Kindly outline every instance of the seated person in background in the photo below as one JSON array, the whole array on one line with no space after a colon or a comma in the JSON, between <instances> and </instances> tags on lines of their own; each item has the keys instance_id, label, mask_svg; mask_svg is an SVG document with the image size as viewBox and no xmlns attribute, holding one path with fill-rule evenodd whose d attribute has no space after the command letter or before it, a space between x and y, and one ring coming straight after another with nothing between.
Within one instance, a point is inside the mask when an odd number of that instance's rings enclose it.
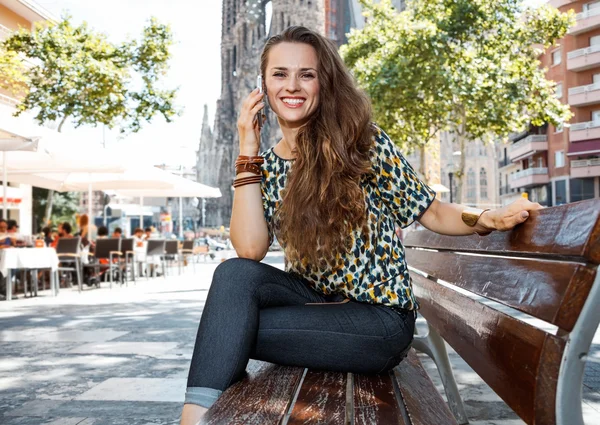
<instances>
[{"instance_id":1,"label":"seated person in background","mask_svg":"<svg viewBox=\"0 0 600 425\"><path fill-rule=\"evenodd\" d=\"M112 238L116 238L120 239L122 236L122 229L120 227L116 227L113 231L112 236Z\"/></svg>"},{"instance_id":2,"label":"seated person in background","mask_svg":"<svg viewBox=\"0 0 600 425\"><path fill-rule=\"evenodd\" d=\"M7 221L7 232L9 236L13 241L13 243L18 245L22 243L24 239L23 234L22 236L19 232L19 226L16 220L11 219Z\"/></svg>"},{"instance_id":3,"label":"seated person in background","mask_svg":"<svg viewBox=\"0 0 600 425\"><path fill-rule=\"evenodd\" d=\"M72 227L70 223L66 222L59 224L58 229L58 237L54 239L54 240L51 245L51 247L56 248L59 239L62 238L71 238L73 237L72 232Z\"/></svg>"},{"instance_id":4,"label":"seated person in background","mask_svg":"<svg viewBox=\"0 0 600 425\"><path fill-rule=\"evenodd\" d=\"M0 248L6 248L12 246L13 244L12 240L10 236L7 231L7 227L8 227L6 220L2 219L0 219Z\"/></svg>"},{"instance_id":5,"label":"seated person in background","mask_svg":"<svg viewBox=\"0 0 600 425\"><path fill-rule=\"evenodd\" d=\"M152 235L152 228L150 227L148 227L144 229L145 235L145 240L151 239Z\"/></svg>"},{"instance_id":6,"label":"seated person in background","mask_svg":"<svg viewBox=\"0 0 600 425\"><path fill-rule=\"evenodd\" d=\"M144 230L141 228L136 228L134 231L133 235L134 243L136 247L143 247L144 235Z\"/></svg>"},{"instance_id":7,"label":"seated person in background","mask_svg":"<svg viewBox=\"0 0 600 425\"><path fill-rule=\"evenodd\" d=\"M97 235L97 239L104 239L108 237L109 231L108 233L108 228L105 226L102 226L98 227Z\"/></svg>"},{"instance_id":8,"label":"seated person in background","mask_svg":"<svg viewBox=\"0 0 600 425\"><path fill-rule=\"evenodd\" d=\"M52 236L51 228L47 226L43 228L42 229L43 237L44 243L45 241L46 246L51 246L51 243L52 245L54 239Z\"/></svg>"}]
</instances>

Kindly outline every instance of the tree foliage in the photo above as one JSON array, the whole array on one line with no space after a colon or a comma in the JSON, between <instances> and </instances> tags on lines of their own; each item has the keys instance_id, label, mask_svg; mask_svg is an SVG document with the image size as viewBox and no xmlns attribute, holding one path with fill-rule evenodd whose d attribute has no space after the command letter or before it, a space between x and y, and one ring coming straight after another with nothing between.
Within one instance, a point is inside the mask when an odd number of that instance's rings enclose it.
<instances>
[{"instance_id":1,"label":"tree foliage","mask_svg":"<svg viewBox=\"0 0 600 425\"><path fill-rule=\"evenodd\" d=\"M110 128L118 126L124 131L137 132L145 121L150 121L154 115L161 114L169 123L177 113L174 104L175 90L160 88L160 77L166 73L170 56L170 48L173 43L171 29L152 18L145 28L141 38L120 43L110 42L104 34L96 32L85 23L78 26L72 24L68 16L59 22L46 25L37 24L32 32L22 29L3 41L0 53L0 87L14 86L15 81L25 83L27 90L24 98L17 108L17 115L28 110L36 111L36 120L40 123L59 120L61 125L69 119L74 126L103 124ZM32 62L17 72L14 66L16 55L26 56ZM3 72L8 75L13 78L3 78Z\"/></svg>"},{"instance_id":2,"label":"tree foliage","mask_svg":"<svg viewBox=\"0 0 600 425\"><path fill-rule=\"evenodd\" d=\"M45 211L48 200L48 196L49 190L35 187L32 190L32 196L33 204L32 209L36 231L47 225L56 228L58 224L65 222L69 222L72 226L76 226L75 217L79 209L79 204L80 194L75 192L53 193L53 205L52 214L48 220L45 219Z\"/></svg>"},{"instance_id":3,"label":"tree foliage","mask_svg":"<svg viewBox=\"0 0 600 425\"><path fill-rule=\"evenodd\" d=\"M463 153L457 174L459 190L457 198L461 202L460 188L464 169L464 147L468 140L480 139L484 141L507 138L510 133L524 130L529 124L537 126L550 122L556 125L568 121L572 115L568 107L555 97L555 83L546 79L538 58L541 46L546 49L563 37L574 21L573 12L562 13L547 4L534 10L525 8L522 0L409 0L407 9L400 13L393 9L390 0L375 4L367 0L361 0L367 20L364 29L351 31L349 43L341 49L342 55L361 85L372 98L375 118L397 143L408 151L423 147L438 132L444 130L452 132Z\"/></svg>"}]
</instances>

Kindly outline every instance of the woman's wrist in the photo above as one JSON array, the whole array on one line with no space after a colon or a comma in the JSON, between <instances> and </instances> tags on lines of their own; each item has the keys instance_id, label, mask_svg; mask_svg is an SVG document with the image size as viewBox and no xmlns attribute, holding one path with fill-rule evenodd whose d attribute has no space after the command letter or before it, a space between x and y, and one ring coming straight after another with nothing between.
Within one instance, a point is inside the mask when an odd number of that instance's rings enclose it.
<instances>
[{"instance_id":1,"label":"woman's wrist","mask_svg":"<svg viewBox=\"0 0 600 425\"><path fill-rule=\"evenodd\" d=\"M474 228L475 232L481 235L487 234L497 229L494 218L494 210L485 210L480 216Z\"/></svg>"},{"instance_id":2,"label":"woman's wrist","mask_svg":"<svg viewBox=\"0 0 600 425\"><path fill-rule=\"evenodd\" d=\"M247 147L241 146L240 149L240 155L249 156L257 156L258 154L258 148L254 147Z\"/></svg>"}]
</instances>

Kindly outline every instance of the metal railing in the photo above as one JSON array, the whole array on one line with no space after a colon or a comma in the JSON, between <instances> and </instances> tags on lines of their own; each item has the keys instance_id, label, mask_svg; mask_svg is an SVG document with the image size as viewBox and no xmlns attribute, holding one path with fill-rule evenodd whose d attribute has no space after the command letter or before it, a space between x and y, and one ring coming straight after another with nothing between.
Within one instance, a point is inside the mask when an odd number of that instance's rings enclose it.
<instances>
[{"instance_id":1,"label":"metal railing","mask_svg":"<svg viewBox=\"0 0 600 425\"><path fill-rule=\"evenodd\" d=\"M600 83L595 83L593 84L587 85L574 87L569 89L568 92L569 95L575 95L584 93L592 91L600 90Z\"/></svg>"},{"instance_id":2,"label":"metal railing","mask_svg":"<svg viewBox=\"0 0 600 425\"><path fill-rule=\"evenodd\" d=\"M594 8L587 10L587 11L576 14L576 19L577 21L600 15L600 8Z\"/></svg>"},{"instance_id":3,"label":"metal railing","mask_svg":"<svg viewBox=\"0 0 600 425\"><path fill-rule=\"evenodd\" d=\"M535 168L530 168L513 174L512 176L512 180L516 180L521 178L530 176L535 175L547 175L548 173L548 168L546 167L537 167Z\"/></svg>"},{"instance_id":4,"label":"metal railing","mask_svg":"<svg viewBox=\"0 0 600 425\"><path fill-rule=\"evenodd\" d=\"M572 168L576 168L592 166L600 166L600 158L591 158L593 159L575 160L571 160L570 164Z\"/></svg>"},{"instance_id":5,"label":"metal railing","mask_svg":"<svg viewBox=\"0 0 600 425\"><path fill-rule=\"evenodd\" d=\"M596 120L598 121L592 121L584 122L573 124L569 127L571 132L576 131L585 130L587 129L600 127L600 120Z\"/></svg>"},{"instance_id":6,"label":"metal railing","mask_svg":"<svg viewBox=\"0 0 600 425\"><path fill-rule=\"evenodd\" d=\"M573 59L578 57L587 55L600 52L600 45L595 45L580 49L579 49L572 51L567 54L568 59Z\"/></svg>"},{"instance_id":7,"label":"metal railing","mask_svg":"<svg viewBox=\"0 0 600 425\"><path fill-rule=\"evenodd\" d=\"M547 136L545 135L531 135L520 141L509 146L509 151L512 151L520 148L527 144L534 142L546 142L547 140Z\"/></svg>"},{"instance_id":8,"label":"metal railing","mask_svg":"<svg viewBox=\"0 0 600 425\"><path fill-rule=\"evenodd\" d=\"M5 95L4 94L0 94L0 104L3 104L11 106L16 106L19 104L19 100L16 99Z\"/></svg>"},{"instance_id":9,"label":"metal railing","mask_svg":"<svg viewBox=\"0 0 600 425\"><path fill-rule=\"evenodd\" d=\"M11 29L1 24L0 25L0 40L4 40L10 36L13 32Z\"/></svg>"}]
</instances>

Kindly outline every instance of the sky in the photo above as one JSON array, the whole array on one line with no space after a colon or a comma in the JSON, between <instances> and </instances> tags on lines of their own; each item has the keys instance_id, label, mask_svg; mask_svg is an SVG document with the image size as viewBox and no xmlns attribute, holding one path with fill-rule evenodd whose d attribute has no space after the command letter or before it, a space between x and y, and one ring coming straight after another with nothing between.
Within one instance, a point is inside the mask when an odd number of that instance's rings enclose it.
<instances>
[{"instance_id":1,"label":"sky","mask_svg":"<svg viewBox=\"0 0 600 425\"><path fill-rule=\"evenodd\" d=\"M160 22L171 25L175 40L169 72L164 79L165 86L170 88L179 87L176 105L184 111L174 122L167 124L162 117L156 117L154 121L145 125L140 132L121 139L118 131L107 130L103 132L102 128L81 127L76 130L66 126L62 131L84 138L86 143L102 144L104 138L107 147L116 148L125 155L135 154L137 161L150 164L195 165L195 152L198 148L205 103L208 105L211 126L221 86L220 58L221 18L221 1L214 0L37 0L35 1L58 18L69 12L76 24L85 21L96 30L107 34L112 41L122 41L130 37L139 38L145 25L151 16L158 18Z\"/></svg>"},{"instance_id":2,"label":"sky","mask_svg":"<svg viewBox=\"0 0 600 425\"><path fill-rule=\"evenodd\" d=\"M208 105L210 124L213 123L217 100L220 95L221 77L220 68L221 0L35 0L39 4L57 17L69 13L77 24L85 21L96 30L107 34L112 41L122 41L129 37L139 37L145 24L152 15L163 23L170 24L174 34L175 44L172 49L172 57L168 74L164 80L166 87L179 87L176 105L184 111L173 123L167 124L162 117L156 117L154 121L145 125L140 132L122 138L118 132L100 128L82 127L76 130L66 125L62 132L84 139L86 143L101 144L105 142L108 148L115 148L124 155L133 156L138 163L158 165L162 164L191 166L195 164L195 152L198 148L204 105ZM547 0L525 0L526 4L536 6Z\"/></svg>"}]
</instances>

